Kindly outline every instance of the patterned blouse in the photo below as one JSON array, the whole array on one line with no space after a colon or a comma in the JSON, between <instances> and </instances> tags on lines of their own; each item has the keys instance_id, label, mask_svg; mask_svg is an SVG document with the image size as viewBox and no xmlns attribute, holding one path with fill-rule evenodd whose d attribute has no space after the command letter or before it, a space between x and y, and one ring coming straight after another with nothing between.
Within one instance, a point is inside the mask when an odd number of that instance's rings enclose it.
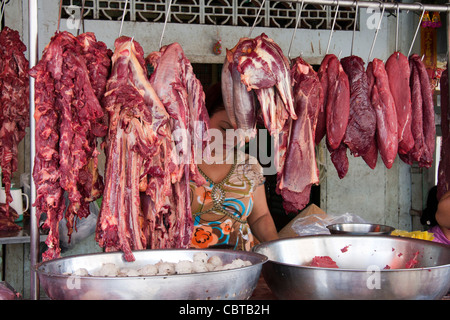
<instances>
[{"instance_id":1,"label":"patterned blouse","mask_svg":"<svg viewBox=\"0 0 450 320\"><path fill-rule=\"evenodd\" d=\"M246 154L239 159L233 165L228 175L220 183L215 183L208 177L204 173L200 171L207 181L205 185L198 187L192 181L190 185L191 199L191 205L194 222L194 228L191 242L191 246L195 248L206 248L212 246L223 246L229 248L248 251L254 244L254 239L247 221L247 219L253 208L253 194L256 188L265 182L261 166L254 157Z\"/></svg>"}]
</instances>

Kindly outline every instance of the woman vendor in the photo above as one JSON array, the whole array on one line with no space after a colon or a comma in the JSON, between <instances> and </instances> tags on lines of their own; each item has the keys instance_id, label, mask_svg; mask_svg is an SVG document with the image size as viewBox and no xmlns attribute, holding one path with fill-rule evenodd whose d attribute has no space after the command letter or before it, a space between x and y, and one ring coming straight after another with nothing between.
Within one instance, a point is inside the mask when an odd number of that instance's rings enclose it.
<instances>
[{"instance_id":1,"label":"woman vendor","mask_svg":"<svg viewBox=\"0 0 450 320\"><path fill-rule=\"evenodd\" d=\"M278 238L276 228L267 205L264 184L265 180L262 172L262 168L256 160L250 155L246 154L242 157L234 157L234 161L223 161L229 152L238 153L234 148L228 151L225 149L221 156L216 149L214 159L222 160L209 163L204 161L198 165L199 170L207 182L199 188L191 181L191 205L194 222L194 228L190 245L195 248L220 247L248 251L255 243L255 238L260 242L270 241ZM210 129L216 129L222 133L224 145L226 130L233 129L223 103L220 83L216 83L206 93L206 106L210 119Z\"/></svg>"},{"instance_id":2,"label":"woman vendor","mask_svg":"<svg viewBox=\"0 0 450 320\"><path fill-rule=\"evenodd\" d=\"M435 238L439 242L444 243L450 245L450 191L447 191L440 199L438 205L435 217L437 224L428 231L434 233Z\"/></svg>"}]
</instances>

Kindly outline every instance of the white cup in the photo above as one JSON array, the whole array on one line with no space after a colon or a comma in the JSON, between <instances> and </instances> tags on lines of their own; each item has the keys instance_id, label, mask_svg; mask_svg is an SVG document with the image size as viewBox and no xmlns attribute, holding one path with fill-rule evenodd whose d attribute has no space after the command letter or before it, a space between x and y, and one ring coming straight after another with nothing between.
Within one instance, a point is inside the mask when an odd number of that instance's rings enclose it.
<instances>
[{"instance_id":1,"label":"white cup","mask_svg":"<svg viewBox=\"0 0 450 320\"><path fill-rule=\"evenodd\" d=\"M15 188L11 188L10 191L11 195L13 199L10 205L19 215L19 218L15 221L20 221L23 217L23 213L28 210L29 204L29 199L27 194L23 193L21 189ZM0 203L6 203L6 201L5 188L1 188L0 191ZM26 206L24 209L23 206L23 197L25 197Z\"/></svg>"}]
</instances>

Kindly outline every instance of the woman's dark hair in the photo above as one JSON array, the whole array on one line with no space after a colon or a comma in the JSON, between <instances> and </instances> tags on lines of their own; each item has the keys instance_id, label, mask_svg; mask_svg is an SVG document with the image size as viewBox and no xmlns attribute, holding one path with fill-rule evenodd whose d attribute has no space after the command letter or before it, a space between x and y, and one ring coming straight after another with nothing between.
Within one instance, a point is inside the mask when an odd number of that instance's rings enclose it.
<instances>
[{"instance_id":1,"label":"woman's dark hair","mask_svg":"<svg viewBox=\"0 0 450 320\"><path fill-rule=\"evenodd\" d=\"M225 110L224 104L223 101L221 84L222 83L218 82L209 87L205 93L205 104L209 117L212 117L215 113L220 111Z\"/></svg>"},{"instance_id":2,"label":"woman's dark hair","mask_svg":"<svg viewBox=\"0 0 450 320\"><path fill-rule=\"evenodd\" d=\"M421 224L430 227L437 225L437 222L435 216L437 209L438 205L437 194L437 186L435 186L430 189L428 194L426 207L423 211L420 220Z\"/></svg>"}]
</instances>

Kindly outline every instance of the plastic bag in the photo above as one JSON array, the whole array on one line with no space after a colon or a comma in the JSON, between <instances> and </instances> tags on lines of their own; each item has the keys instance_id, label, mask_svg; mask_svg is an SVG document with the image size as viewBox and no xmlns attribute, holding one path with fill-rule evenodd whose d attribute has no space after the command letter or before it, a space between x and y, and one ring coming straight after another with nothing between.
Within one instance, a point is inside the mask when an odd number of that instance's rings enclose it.
<instances>
[{"instance_id":1,"label":"plastic bag","mask_svg":"<svg viewBox=\"0 0 450 320\"><path fill-rule=\"evenodd\" d=\"M346 213L338 216L331 216L324 214L315 214L306 216L298 219L293 223L291 228L300 236L314 235L321 234L330 234L330 231L325 227L332 224L345 223L366 223L366 221L360 217L356 215L350 213Z\"/></svg>"},{"instance_id":2,"label":"plastic bag","mask_svg":"<svg viewBox=\"0 0 450 320\"><path fill-rule=\"evenodd\" d=\"M76 231L74 227L71 237L70 242L69 241L67 233L68 231L65 218L61 220L59 225L60 235L60 245L62 249L68 249L74 247L78 243L88 237L95 232L98 217L99 213L99 205L94 201L89 204L90 215L88 217L80 219L81 218L76 217Z\"/></svg>"}]
</instances>

